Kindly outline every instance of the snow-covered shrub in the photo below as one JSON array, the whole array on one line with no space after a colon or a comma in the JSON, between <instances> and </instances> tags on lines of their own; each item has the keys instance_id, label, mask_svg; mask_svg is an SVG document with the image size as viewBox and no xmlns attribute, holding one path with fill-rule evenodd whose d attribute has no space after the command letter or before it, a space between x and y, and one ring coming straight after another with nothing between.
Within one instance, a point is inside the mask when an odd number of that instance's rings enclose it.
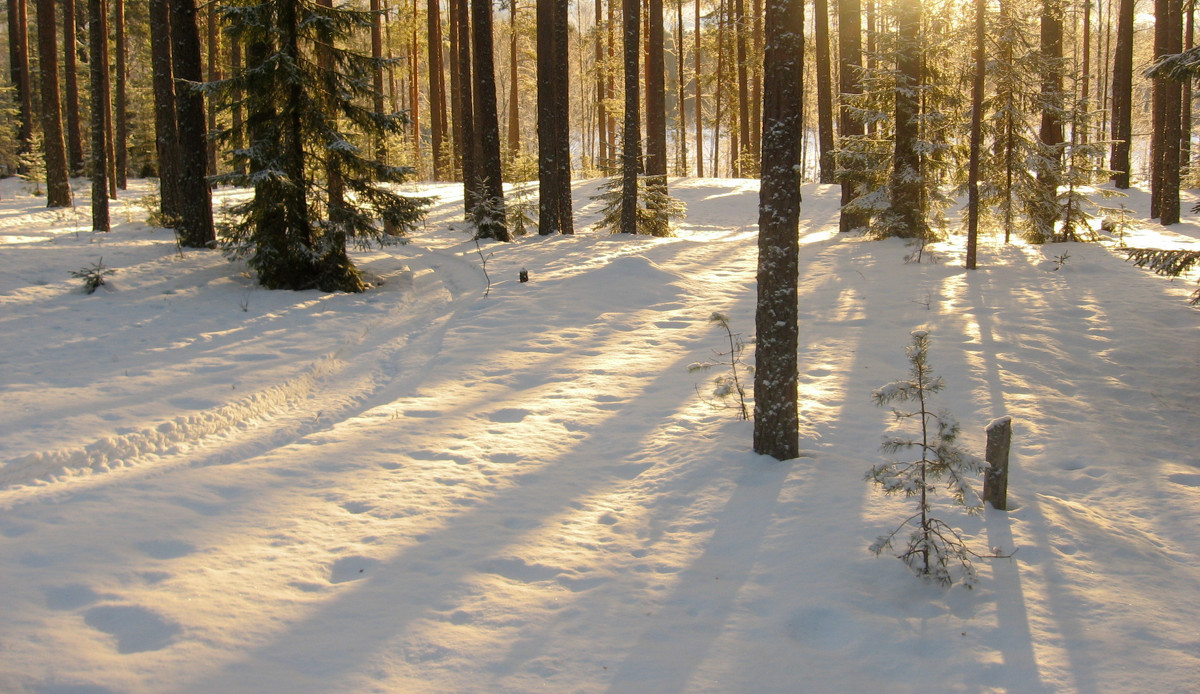
<instances>
[{"instance_id":1,"label":"snow-covered shrub","mask_svg":"<svg viewBox=\"0 0 1200 694\"><path fill-rule=\"evenodd\" d=\"M931 411L929 397L943 389L944 381L933 373L928 363L929 336L925 330L916 330L906 351L910 365L909 378L888 383L872 392L877 405L885 406L893 402L911 402L916 405L909 410L891 409L898 423L918 420L919 436L896 431L884 437L881 450L890 455L915 449L919 459L887 463L871 467L865 477L889 495L898 494L917 501L916 511L889 533L878 537L869 547L876 556L891 548L895 537L906 526L914 526L906 544L898 556L915 573L947 586L959 580L969 589L977 579L971 558L982 556L970 550L957 530L932 514L931 496L941 483L956 503L971 513L979 513L983 504L966 479L983 471L985 462L958 446L959 424L947 410Z\"/></svg>"},{"instance_id":2,"label":"snow-covered shrub","mask_svg":"<svg viewBox=\"0 0 1200 694\"><path fill-rule=\"evenodd\" d=\"M84 280L84 289L87 295L93 294L100 286L106 285L106 276L112 274L115 270L103 265L101 257L96 263L90 266L86 266L77 271L72 271L70 276Z\"/></svg>"}]
</instances>

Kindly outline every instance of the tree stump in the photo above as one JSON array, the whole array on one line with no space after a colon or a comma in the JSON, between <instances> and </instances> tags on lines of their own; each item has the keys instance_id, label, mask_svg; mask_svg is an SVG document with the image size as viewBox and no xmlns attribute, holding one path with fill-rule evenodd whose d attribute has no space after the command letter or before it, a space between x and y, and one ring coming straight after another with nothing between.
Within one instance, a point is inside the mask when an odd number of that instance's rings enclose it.
<instances>
[{"instance_id":1,"label":"tree stump","mask_svg":"<svg viewBox=\"0 0 1200 694\"><path fill-rule=\"evenodd\" d=\"M1005 416L990 423L986 429L987 439L985 456L988 466L985 472L983 488L983 499L998 510L1007 510L1007 494L1010 446L1012 430L1011 417Z\"/></svg>"}]
</instances>

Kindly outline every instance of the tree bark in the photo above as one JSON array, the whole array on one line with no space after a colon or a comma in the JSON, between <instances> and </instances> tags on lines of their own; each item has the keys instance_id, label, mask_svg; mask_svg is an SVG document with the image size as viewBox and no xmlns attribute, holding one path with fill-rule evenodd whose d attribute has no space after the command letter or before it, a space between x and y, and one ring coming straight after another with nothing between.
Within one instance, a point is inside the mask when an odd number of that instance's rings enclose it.
<instances>
[{"instance_id":1,"label":"tree bark","mask_svg":"<svg viewBox=\"0 0 1200 694\"><path fill-rule=\"evenodd\" d=\"M745 0L734 0L735 49L737 62L736 72L738 93L738 127L739 143L733 155L737 158L735 162L735 176L749 175L754 167L749 164L750 150L750 106L749 83L747 67L748 60L747 49L747 24L745 10Z\"/></svg>"},{"instance_id":2,"label":"tree bark","mask_svg":"<svg viewBox=\"0 0 1200 694\"><path fill-rule=\"evenodd\" d=\"M625 96L624 128L622 139L622 173L620 233L636 234L637 230L638 170L641 153L639 74L640 0L622 0L623 35L623 53Z\"/></svg>"},{"instance_id":3,"label":"tree bark","mask_svg":"<svg viewBox=\"0 0 1200 694\"><path fill-rule=\"evenodd\" d=\"M1128 189L1131 184L1132 95L1133 55L1135 0L1120 0L1117 24L1117 35L1112 76L1112 109L1111 134L1112 140L1110 168L1115 172L1112 179L1117 189Z\"/></svg>"},{"instance_id":4,"label":"tree bark","mask_svg":"<svg viewBox=\"0 0 1200 694\"><path fill-rule=\"evenodd\" d=\"M219 21L215 4L208 4L205 9L206 38L207 42L207 80L212 83L221 79L220 58L220 38ZM216 142L210 139L206 152L207 160L206 164L208 176L214 176L218 173L217 159L218 155ZM209 108L207 112L207 130L211 133L217 131L216 108Z\"/></svg>"},{"instance_id":5,"label":"tree bark","mask_svg":"<svg viewBox=\"0 0 1200 694\"><path fill-rule=\"evenodd\" d=\"M460 158L462 179L464 186L464 202L466 213L469 217L476 207L479 196L475 127L472 70L471 29L466 0L451 0L451 29L454 34L457 51L455 62L457 69L452 74L452 79L457 74L457 88L452 83L458 114L455 118L456 153Z\"/></svg>"},{"instance_id":6,"label":"tree bark","mask_svg":"<svg viewBox=\"0 0 1200 694\"><path fill-rule=\"evenodd\" d=\"M94 107L106 100L108 66L104 59L103 45L108 41L107 15L104 0L88 0L89 46L89 85L93 105L90 118L91 148L91 180L92 230L96 232L110 232L107 174L109 170L105 140L106 135L103 109Z\"/></svg>"},{"instance_id":7,"label":"tree bark","mask_svg":"<svg viewBox=\"0 0 1200 694\"><path fill-rule=\"evenodd\" d=\"M1152 201L1158 201L1158 215L1163 225L1171 225L1180 222L1180 142L1182 138L1181 118L1182 102L1182 84L1176 80L1156 80L1156 88L1161 87L1161 112L1157 132L1157 148L1158 190L1152 190ZM1158 52L1158 56L1182 53L1182 10L1180 0L1166 0L1162 3L1165 16L1156 16L1156 26L1161 22L1164 26L1162 50Z\"/></svg>"},{"instance_id":8,"label":"tree bark","mask_svg":"<svg viewBox=\"0 0 1200 694\"><path fill-rule=\"evenodd\" d=\"M18 155L26 154L31 151L34 129L33 120L34 116L27 27L27 13L26 0L8 0L8 22L11 81L16 91L16 100L18 108ZM19 173L26 173L24 164L18 164Z\"/></svg>"},{"instance_id":9,"label":"tree bark","mask_svg":"<svg viewBox=\"0 0 1200 694\"><path fill-rule=\"evenodd\" d=\"M666 132L664 26L662 0L648 0L648 14L646 21L648 31L646 78L646 141L645 172L649 176L662 178L661 182L665 187L665 177L667 173Z\"/></svg>"},{"instance_id":10,"label":"tree bark","mask_svg":"<svg viewBox=\"0 0 1200 694\"><path fill-rule=\"evenodd\" d=\"M840 136L844 138L864 135L863 123L854 115L847 97L861 93L859 81L859 72L862 66L860 0L838 0L838 14L839 58L840 62L839 79L841 97L840 120ZM865 226L867 222L865 215L846 208L858 195L857 185L851 180L843 180L841 184L841 210L839 216L839 228L842 233Z\"/></svg>"},{"instance_id":11,"label":"tree bark","mask_svg":"<svg viewBox=\"0 0 1200 694\"><path fill-rule=\"evenodd\" d=\"M573 234L573 226L570 193L569 142L561 136L563 131L569 132L569 114L565 111L568 104L565 96L569 91L564 72L568 50L566 33L569 7L566 0L536 0L537 26L537 84L538 116L537 123L539 166L539 235Z\"/></svg>"},{"instance_id":12,"label":"tree bark","mask_svg":"<svg viewBox=\"0 0 1200 694\"><path fill-rule=\"evenodd\" d=\"M428 0L427 5L429 91L433 177L435 181L444 180L447 176L444 148L447 116L446 112L445 83L442 50L443 43L440 14L440 0Z\"/></svg>"},{"instance_id":13,"label":"tree bark","mask_svg":"<svg viewBox=\"0 0 1200 694\"><path fill-rule=\"evenodd\" d=\"M149 10L155 110L157 164L160 182L160 212L164 223L170 227L176 226L181 215L179 192L179 167L180 153L177 133L176 106L172 59L169 0L149 0Z\"/></svg>"},{"instance_id":14,"label":"tree bark","mask_svg":"<svg viewBox=\"0 0 1200 694\"><path fill-rule=\"evenodd\" d=\"M798 159L802 120L803 73L801 59L803 48L803 0L767 0L764 90L758 256L756 326L757 344L753 444L754 451L783 461L799 455L797 387L798 305L797 294L798 276L800 193L794 165Z\"/></svg>"},{"instance_id":15,"label":"tree bark","mask_svg":"<svg viewBox=\"0 0 1200 694\"><path fill-rule=\"evenodd\" d=\"M47 187L47 208L71 207L72 199L63 129L59 88L56 33L55 4L53 0L37 0L37 11L39 54L40 60L43 144Z\"/></svg>"},{"instance_id":16,"label":"tree bark","mask_svg":"<svg viewBox=\"0 0 1200 694\"><path fill-rule=\"evenodd\" d=\"M69 168L72 175L81 175L85 167L79 93L77 55L78 43L75 0L63 0L62 6L63 36L63 72L66 126L66 138Z\"/></svg>"},{"instance_id":17,"label":"tree bark","mask_svg":"<svg viewBox=\"0 0 1200 694\"><path fill-rule=\"evenodd\" d=\"M971 136L971 146L968 177L968 232L966 262L966 269L976 269L980 205L979 178L982 144L982 113L984 105L984 95L986 64L985 42L986 38L986 0L975 0L975 71L972 88Z\"/></svg>"},{"instance_id":18,"label":"tree bark","mask_svg":"<svg viewBox=\"0 0 1200 694\"><path fill-rule=\"evenodd\" d=\"M511 161L518 156L520 147L520 128L518 80L518 35L516 21L518 10L518 0L511 0L509 31L510 36L509 51L510 73L509 109L508 118L508 155Z\"/></svg>"},{"instance_id":19,"label":"tree bark","mask_svg":"<svg viewBox=\"0 0 1200 694\"><path fill-rule=\"evenodd\" d=\"M215 243L210 190L205 178L207 138L203 95L190 86L202 81L202 66L195 0L171 0L172 57L176 88L177 129L180 151L180 217L176 228L183 245L193 247L209 247Z\"/></svg>"},{"instance_id":20,"label":"tree bark","mask_svg":"<svg viewBox=\"0 0 1200 694\"><path fill-rule=\"evenodd\" d=\"M704 177L704 136L702 106L701 69L702 54L701 47L701 15L700 0L695 0L694 19L694 99L696 138L696 155L697 177Z\"/></svg>"},{"instance_id":21,"label":"tree bark","mask_svg":"<svg viewBox=\"0 0 1200 694\"><path fill-rule=\"evenodd\" d=\"M477 232L480 237L511 241L505 220L500 143L493 55L494 55L492 9L490 0L470 0L473 45L474 110L478 160L476 174L479 178L481 200L487 213L476 217Z\"/></svg>"},{"instance_id":22,"label":"tree bark","mask_svg":"<svg viewBox=\"0 0 1200 694\"><path fill-rule=\"evenodd\" d=\"M828 0L815 0L814 11L815 25L815 61L818 111L819 179L822 184L835 183L836 156L834 135L829 20Z\"/></svg>"},{"instance_id":23,"label":"tree bark","mask_svg":"<svg viewBox=\"0 0 1200 694\"><path fill-rule=\"evenodd\" d=\"M113 17L116 55L113 66L115 77L113 81L114 93L114 127L115 137L114 152L115 188L122 190L127 189L128 171L128 152L129 128L127 87L128 75L127 60L128 56L127 37L124 7L125 0L113 0Z\"/></svg>"}]
</instances>

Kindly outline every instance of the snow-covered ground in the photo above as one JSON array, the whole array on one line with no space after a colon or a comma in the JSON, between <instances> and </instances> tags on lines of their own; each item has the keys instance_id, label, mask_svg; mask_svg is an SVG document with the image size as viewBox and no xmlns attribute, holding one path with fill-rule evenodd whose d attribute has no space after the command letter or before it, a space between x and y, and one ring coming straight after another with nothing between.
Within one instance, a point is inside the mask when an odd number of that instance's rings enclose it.
<instances>
[{"instance_id":1,"label":"snow-covered ground","mask_svg":"<svg viewBox=\"0 0 1200 694\"><path fill-rule=\"evenodd\" d=\"M985 238L977 272L964 271L961 237L940 245L941 264L905 264L905 245L837 235L837 188L805 186L800 279L802 458L782 463L749 453L751 426L706 400L713 376L686 369L727 348L727 337L707 319L720 310L745 337L754 331L757 183L684 178L671 184L689 211L675 239L631 238L596 232L595 181L576 185L579 235L475 246L455 223L462 203L458 186L424 187L442 200L411 244L355 254L381 286L360 296L266 291L217 251L177 250L170 232L143 225L142 181L115 204L112 234L91 234L84 181L76 182L79 209L54 212L14 179L0 183L0 691L50 693L167 692L1195 692L1200 675L1200 312L1186 303L1196 277L1171 281L1134 267L1108 244L1032 246ZM932 333L931 363L948 384L937 400L963 422L965 444L982 453L984 425L1003 414L1015 420L1009 511L967 517L941 499L939 509L981 552L996 547L1015 558L978 561L979 586L946 590L915 579L897 559L871 557L866 545L911 513L910 503L882 496L863 480L892 416L871 402L871 389L905 375L908 334L920 326ZM1190 221L1166 232L1144 221L1132 245L1196 244L1200 227ZM114 270L109 285L88 297L70 272L100 262ZM1125 201L1144 220L1147 198L1139 192Z\"/></svg>"}]
</instances>

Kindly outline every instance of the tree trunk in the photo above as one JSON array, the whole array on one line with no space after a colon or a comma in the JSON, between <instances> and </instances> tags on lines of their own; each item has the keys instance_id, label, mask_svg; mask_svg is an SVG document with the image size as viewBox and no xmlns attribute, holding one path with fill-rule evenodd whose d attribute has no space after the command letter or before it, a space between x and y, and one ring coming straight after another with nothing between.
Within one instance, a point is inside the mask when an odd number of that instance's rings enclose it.
<instances>
[{"instance_id":1,"label":"tree trunk","mask_svg":"<svg viewBox=\"0 0 1200 694\"><path fill-rule=\"evenodd\" d=\"M1128 189L1131 184L1132 95L1133 56L1135 0L1120 0L1118 12L1116 47L1114 53L1114 63L1112 75L1112 124L1111 136L1113 141L1111 150L1110 169L1114 171L1113 180L1117 189Z\"/></svg>"},{"instance_id":2,"label":"tree trunk","mask_svg":"<svg viewBox=\"0 0 1200 694\"><path fill-rule=\"evenodd\" d=\"M113 0L113 16L116 54L114 63L115 77L113 82L114 92L115 121L114 125L115 137L114 153L115 187L121 190L127 189L128 171L128 151L129 129L127 85L128 77L127 59L128 55L124 6L125 0Z\"/></svg>"},{"instance_id":3,"label":"tree trunk","mask_svg":"<svg viewBox=\"0 0 1200 694\"><path fill-rule=\"evenodd\" d=\"M478 174L476 170L475 131L472 86L470 17L467 10L467 0L451 0L451 27L457 52L455 59L456 70L452 74L452 80L457 75L457 86L452 84L452 90L457 106L457 114L455 118L456 156L460 157L462 179L464 186L464 204L467 216L473 214L478 198Z\"/></svg>"},{"instance_id":4,"label":"tree trunk","mask_svg":"<svg viewBox=\"0 0 1200 694\"><path fill-rule=\"evenodd\" d=\"M798 303L797 296L798 276L800 193L795 171L802 127L803 69L803 0L767 0L762 146L757 277L756 340L757 344L753 442L754 451L783 461L799 455L797 388Z\"/></svg>"},{"instance_id":5,"label":"tree trunk","mask_svg":"<svg viewBox=\"0 0 1200 694\"><path fill-rule=\"evenodd\" d=\"M565 73L567 52L567 24L569 7L566 0L536 0L537 26L537 83L538 117L537 121L539 168L539 235L573 234L570 198L569 142L562 137L563 130L569 132L569 113L564 112L568 102L565 96L569 91Z\"/></svg>"},{"instance_id":6,"label":"tree trunk","mask_svg":"<svg viewBox=\"0 0 1200 694\"><path fill-rule=\"evenodd\" d=\"M1043 64L1042 68L1040 141L1045 147L1045 160L1038 167L1038 183L1042 190L1042 197L1046 202L1046 212L1051 214L1062 181L1060 148L1064 141L1063 118L1063 9L1062 0L1043 0L1040 24L1040 42ZM1047 218L1034 223L1045 226L1047 240L1053 237L1054 215L1048 214Z\"/></svg>"},{"instance_id":7,"label":"tree trunk","mask_svg":"<svg viewBox=\"0 0 1200 694\"><path fill-rule=\"evenodd\" d=\"M862 66L860 0L838 0L839 70L839 81L841 97L840 120L840 136L844 138L864 135L863 125L851 109L847 96L861 93L858 73ZM841 209L839 217L840 232L848 232L866 225L867 219L862 213L851 211L846 208L858 195L857 186L852 180L843 180L841 184Z\"/></svg>"},{"instance_id":8,"label":"tree trunk","mask_svg":"<svg viewBox=\"0 0 1200 694\"><path fill-rule=\"evenodd\" d=\"M63 0L62 6L63 36L63 69L66 128L66 138L69 168L72 175L81 175L85 167L78 81L77 53L78 43L75 0Z\"/></svg>"},{"instance_id":9,"label":"tree trunk","mask_svg":"<svg viewBox=\"0 0 1200 694\"><path fill-rule=\"evenodd\" d=\"M679 158L677 169L681 176L688 176L687 122L684 91L685 79L685 48L683 22L683 6L684 0L676 0L676 21L674 41L674 48L676 55L676 81L677 131L676 140L678 144Z\"/></svg>"},{"instance_id":10,"label":"tree trunk","mask_svg":"<svg viewBox=\"0 0 1200 694\"><path fill-rule=\"evenodd\" d=\"M180 217L176 228L183 245L193 247L208 247L215 243L210 190L205 178L207 138L203 95L188 84L202 82L202 66L195 0L171 0L171 27L173 68L176 81L176 102L177 128L180 151Z\"/></svg>"},{"instance_id":11,"label":"tree trunk","mask_svg":"<svg viewBox=\"0 0 1200 694\"><path fill-rule=\"evenodd\" d=\"M494 63L492 8L490 0L471 0L471 25L473 41L474 113L478 160L476 174L479 179L482 214L476 214L477 233L479 237L510 241L505 218Z\"/></svg>"},{"instance_id":12,"label":"tree trunk","mask_svg":"<svg viewBox=\"0 0 1200 694\"><path fill-rule=\"evenodd\" d=\"M212 83L221 79L220 58L220 34L219 21L215 4L208 4L205 9L205 17L207 48L207 80ZM207 161L206 165L209 176L214 176L218 173L217 158L218 154L216 141L210 140L206 151ZM217 131L216 108L210 108L207 112L207 129L210 134Z\"/></svg>"},{"instance_id":13,"label":"tree trunk","mask_svg":"<svg viewBox=\"0 0 1200 694\"><path fill-rule=\"evenodd\" d=\"M412 27L409 51L409 95L411 123L413 168L419 177L423 168L423 158L421 152L421 139L420 94L418 64L419 60L418 39L419 39L418 24L415 20ZM414 20L418 16L419 0L412 0L412 7ZM384 8L385 20L389 11L385 3ZM389 45L388 54L391 58L391 42L389 37ZM395 94L395 87L393 82L390 87ZM389 231L394 231L393 227L389 224Z\"/></svg>"},{"instance_id":14,"label":"tree trunk","mask_svg":"<svg viewBox=\"0 0 1200 694\"><path fill-rule=\"evenodd\" d=\"M697 177L704 177L704 137L702 107L701 68L702 53L701 48L701 24L700 19L701 13L700 0L695 0L694 19L694 99L696 138L696 153Z\"/></svg>"},{"instance_id":15,"label":"tree trunk","mask_svg":"<svg viewBox=\"0 0 1200 694\"><path fill-rule=\"evenodd\" d=\"M829 13L827 0L815 0L814 13L815 23L815 61L817 94L820 183L826 184L835 183L836 156L834 135L829 24Z\"/></svg>"},{"instance_id":16,"label":"tree trunk","mask_svg":"<svg viewBox=\"0 0 1200 694\"><path fill-rule=\"evenodd\" d=\"M984 95L986 64L985 42L986 38L986 0L975 0L975 71L972 88L971 134L971 146L968 177L968 232L966 262L966 269L977 269L977 254L980 198L979 189L980 161L983 144L982 139L982 115L984 104Z\"/></svg>"},{"instance_id":17,"label":"tree trunk","mask_svg":"<svg viewBox=\"0 0 1200 694\"><path fill-rule=\"evenodd\" d=\"M37 15L41 86L43 144L47 187L47 208L70 207L72 200L62 120L59 90L55 10L54 0L37 0Z\"/></svg>"},{"instance_id":18,"label":"tree trunk","mask_svg":"<svg viewBox=\"0 0 1200 694\"><path fill-rule=\"evenodd\" d=\"M646 78L646 144L645 171L648 176L660 178L664 187L667 168L666 133L665 80L664 25L662 0L649 0L649 9L646 21L648 31Z\"/></svg>"},{"instance_id":19,"label":"tree trunk","mask_svg":"<svg viewBox=\"0 0 1200 694\"><path fill-rule=\"evenodd\" d=\"M1182 85L1179 81L1160 79L1155 81L1156 90L1161 88L1161 112L1157 119L1159 126L1156 130L1157 155L1155 161L1157 172L1157 190L1152 185L1152 203L1157 200L1159 217L1162 225L1171 225L1180 222L1180 142L1182 137L1181 118ZM1156 15L1156 39L1158 24L1164 24L1161 49L1157 52L1158 56L1182 53L1182 12L1180 0L1164 0L1156 5L1156 14L1161 3L1164 15ZM1155 104L1160 104L1157 98Z\"/></svg>"},{"instance_id":20,"label":"tree trunk","mask_svg":"<svg viewBox=\"0 0 1200 694\"><path fill-rule=\"evenodd\" d=\"M751 160L756 166L760 160L761 150L761 130L763 43L763 0L752 0L753 25L752 30L752 53L748 62L753 69L751 77L751 100L749 137L750 141Z\"/></svg>"},{"instance_id":21,"label":"tree trunk","mask_svg":"<svg viewBox=\"0 0 1200 694\"><path fill-rule=\"evenodd\" d=\"M33 140L33 106L27 28L27 15L26 0L8 0L8 24L11 80L16 92L16 99L18 110L18 155L30 153ZM26 173L24 164L19 164L18 172Z\"/></svg>"},{"instance_id":22,"label":"tree trunk","mask_svg":"<svg viewBox=\"0 0 1200 694\"><path fill-rule=\"evenodd\" d=\"M518 35L516 23L518 8L518 0L511 0L510 19L510 42L509 46L510 82L508 125L508 155L511 160L515 160L519 153L520 145L520 129L518 79L519 72L518 65Z\"/></svg>"},{"instance_id":23,"label":"tree trunk","mask_svg":"<svg viewBox=\"0 0 1200 694\"><path fill-rule=\"evenodd\" d=\"M433 174L433 180L440 181L448 178L445 159L444 142L446 135L446 115L445 82L442 55L442 47L443 43L440 14L440 0L428 0L427 5L429 93L430 105L431 139Z\"/></svg>"},{"instance_id":24,"label":"tree trunk","mask_svg":"<svg viewBox=\"0 0 1200 694\"><path fill-rule=\"evenodd\" d=\"M177 134L176 105L172 60L169 0L150 0L149 9L156 129L156 148L160 186L160 212L165 226L176 227L180 216L179 171L180 152Z\"/></svg>"},{"instance_id":25,"label":"tree trunk","mask_svg":"<svg viewBox=\"0 0 1200 694\"><path fill-rule=\"evenodd\" d=\"M243 125L244 121L243 108L239 102L241 98L241 90L236 90L231 95L235 101L230 107L230 111L232 134L231 149L236 151L243 148ZM230 40L228 46L229 63L231 72L236 75L240 73L243 67L243 50L241 42L237 40ZM238 165L238 173L245 173L244 167Z\"/></svg>"},{"instance_id":26,"label":"tree trunk","mask_svg":"<svg viewBox=\"0 0 1200 694\"><path fill-rule=\"evenodd\" d=\"M739 144L733 155L737 157L735 164L735 176L749 175L754 167L749 164L750 148L750 102L748 72L747 37L748 31L745 10L745 0L735 0L734 4L737 69L736 69L738 92L738 122Z\"/></svg>"},{"instance_id":27,"label":"tree trunk","mask_svg":"<svg viewBox=\"0 0 1200 694\"><path fill-rule=\"evenodd\" d=\"M620 233L637 234L638 169L641 154L640 149L639 43L640 35L640 0L623 0L622 4L625 101L624 126L622 137L622 173Z\"/></svg>"},{"instance_id":28,"label":"tree trunk","mask_svg":"<svg viewBox=\"0 0 1200 694\"><path fill-rule=\"evenodd\" d=\"M110 232L107 176L109 168L105 143L105 126L103 109L92 107L90 119L91 147L91 178L92 230L98 232ZM89 46L89 82L92 105L105 103L108 65L105 61L103 47L108 38L107 16L104 0L88 0Z\"/></svg>"}]
</instances>

